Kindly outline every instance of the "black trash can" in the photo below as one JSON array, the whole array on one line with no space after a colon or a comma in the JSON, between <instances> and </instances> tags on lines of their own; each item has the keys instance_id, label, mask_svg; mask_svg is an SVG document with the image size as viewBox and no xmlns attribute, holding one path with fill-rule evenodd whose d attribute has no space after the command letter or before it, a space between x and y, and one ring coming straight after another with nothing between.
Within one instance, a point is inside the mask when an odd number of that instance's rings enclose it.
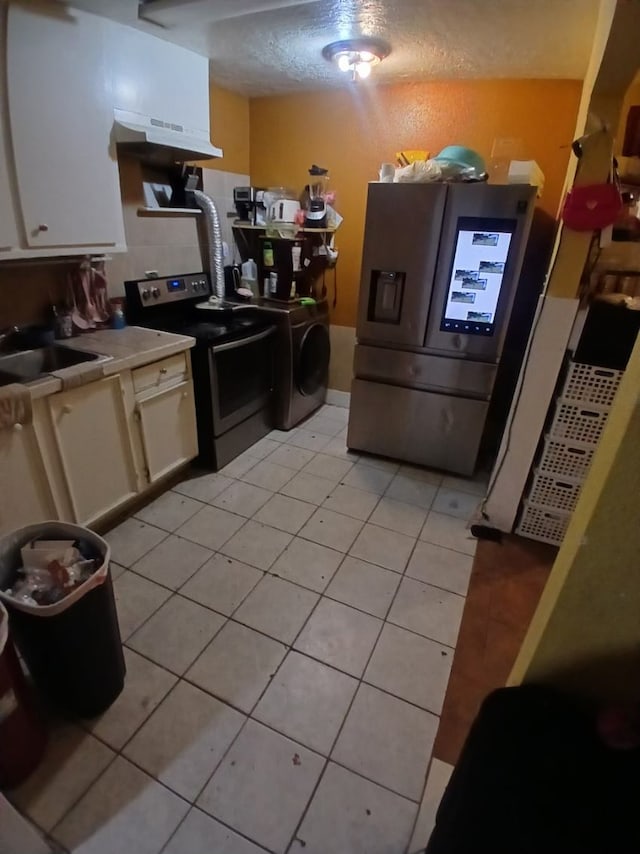
<instances>
[{"instance_id":1,"label":"black trash can","mask_svg":"<svg viewBox=\"0 0 640 854\"><path fill-rule=\"evenodd\" d=\"M110 550L105 540L86 528L62 522L45 522L22 528L0 539L0 596L9 613L12 636L30 672L36 687L48 701L63 713L73 716L92 717L106 710L123 690L125 667L112 583L109 570ZM90 578L71 592L67 597L52 605L37 606L18 601L2 592L10 586L21 563L20 548L35 538L81 540L88 542L102 557L102 565Z\"/></svg>"}]
</instances>

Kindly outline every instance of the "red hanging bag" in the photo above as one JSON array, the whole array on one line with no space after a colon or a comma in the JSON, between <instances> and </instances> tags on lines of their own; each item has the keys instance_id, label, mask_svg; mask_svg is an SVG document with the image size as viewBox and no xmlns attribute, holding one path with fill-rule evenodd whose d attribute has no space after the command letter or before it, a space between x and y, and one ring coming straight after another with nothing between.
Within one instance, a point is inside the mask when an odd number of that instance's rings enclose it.
<instances>
[{"instance_id":1,"label":"red hanging bag","mask_svg":"<svg viewBox=\"0 0 640 854\"><path fill-rule=\"evenodd\" d=\"M589 231L600 230L612 225L617 219L623 208L623 203L614 163L612 165L610 179L607 183L575 186L567 192L563 206L562 219L565 225L572 230L581 231Z\"/></svg>"}]
</instances>

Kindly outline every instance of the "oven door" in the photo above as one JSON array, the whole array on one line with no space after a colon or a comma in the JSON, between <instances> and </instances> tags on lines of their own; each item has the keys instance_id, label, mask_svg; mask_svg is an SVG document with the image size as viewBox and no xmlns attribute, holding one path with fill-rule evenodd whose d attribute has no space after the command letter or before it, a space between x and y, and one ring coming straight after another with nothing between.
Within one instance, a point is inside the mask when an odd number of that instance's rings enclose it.
<instances>
[{"instance_id":1,"label":"oven door","mask_svg":"<svg viewBox=\"0 0 640 854\"><path fill-rule=\"evenodd\" d=\"M275 325L270 327L248 337L214 346L209 349L209 364L211 385L214 435L219 436L269 404L273 388L274 368L274 341Z\"/></svg>"}]
</instances>

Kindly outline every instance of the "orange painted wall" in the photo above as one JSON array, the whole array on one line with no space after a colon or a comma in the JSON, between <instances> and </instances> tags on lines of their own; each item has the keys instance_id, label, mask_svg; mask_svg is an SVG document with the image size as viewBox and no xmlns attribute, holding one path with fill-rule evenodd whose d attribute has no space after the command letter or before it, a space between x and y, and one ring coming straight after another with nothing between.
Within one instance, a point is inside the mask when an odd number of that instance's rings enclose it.
<instances>
[{"instance_id":1,"label":"orange painted wall","mask_svg":"<svg viewBox=\"0 0 640 854\"><path fill-rule=\"evenodd\" d=\"M250 119L249 98L210 83L210 117L211 139L213 144L223 149L223 158L209 161L202 161L200 165L204 167L238 173L248 174L250 169L249 147L250 141L249 125Z\"/></svg>"},{"instance_id":2,"label":"orange painted wall","mask_svg":"<svg viewBox=\"0 0 640 854\"><path fill-rule=\"evenodd\" d=\"M547 177L541 206L555 216L564 180L582 85L580 81L552 80L451 80L377 87L363 86L336 91L304 93L250 100L250 176L256 186L288 186L298 190L307 182L307 169L314 162L330 169L332 184L337 193L336 209L346 218L335 239L341 255L338 262L339 302L331 320L338 325L355 326L367 187L367 182L377 178L380 162L393 160L397 149L427 148L434 154L449 143L470 145L488 159L495 137L518 137L524 142L523 157L537 160Z\"/></svg>"}]
</instances>

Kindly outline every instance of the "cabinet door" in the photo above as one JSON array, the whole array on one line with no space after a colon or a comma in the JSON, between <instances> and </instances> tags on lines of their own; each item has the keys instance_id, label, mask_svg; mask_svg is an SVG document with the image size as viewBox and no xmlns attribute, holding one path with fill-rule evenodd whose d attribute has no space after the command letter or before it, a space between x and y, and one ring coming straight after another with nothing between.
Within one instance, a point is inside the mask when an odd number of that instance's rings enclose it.
<instances>
[{"instance_id":1,"label":"cabinet door","mask_svg":"<svg viewBox=\"0 0 640 854\"><path fill-rule=\"evenodd\" d=\"M7 117L6 90L6 64L2 59L6 54L6 7L0 4L0 258L3 252L17 248L19 244L14 202L9 181L10 171L7 146L5 141L9 133Z\"/></svg>"},{"instance_id":2,"label":"cabinet door","mask_svg":"<svg viewBox=\"0 0 640 854\"><path fill-rule=\"evenodd\" d=\"M149 481L153 482L195 457L198 452L193 386L190 380L139 402L137 406Z\"/></svg>"},{"instance_id":3,"label":"cabinet door","mask_svg":"<svg viewBox=\"0 0 640 854\"><path fill-rule=\"evenodd\" d=\"M38 443L33 426L17 424L12 428L0 430L0 484L0 534L4 534L20 526L57 517Z\"/></svg>"},{"instance_id":4,"label":"cabinet door","mask_svg":"<svg viewBox=\"0 0 640 854\"><path fill-rule=\"evenodd\" d=\"M33 4L33 9L12 3L9 9L7 38L7 76L10 123L20 204L28 246L36 248L98 246L124 244L124 232L117 163L110 137L114 112L110 101L102 19L60 4Z\"/></svg>"},{"instance_id":5,"label":"cabinet door","mask_svg":"<svg viewBox=\"0 0 640 854\"><path fill-rule=\"evenodd\" d=\"M54 434L64 473L75 519L82 524L93 522L137 493L137 480L122 384L118 375L54 395L48 400Z\"/></svg>"}]
</instances>

